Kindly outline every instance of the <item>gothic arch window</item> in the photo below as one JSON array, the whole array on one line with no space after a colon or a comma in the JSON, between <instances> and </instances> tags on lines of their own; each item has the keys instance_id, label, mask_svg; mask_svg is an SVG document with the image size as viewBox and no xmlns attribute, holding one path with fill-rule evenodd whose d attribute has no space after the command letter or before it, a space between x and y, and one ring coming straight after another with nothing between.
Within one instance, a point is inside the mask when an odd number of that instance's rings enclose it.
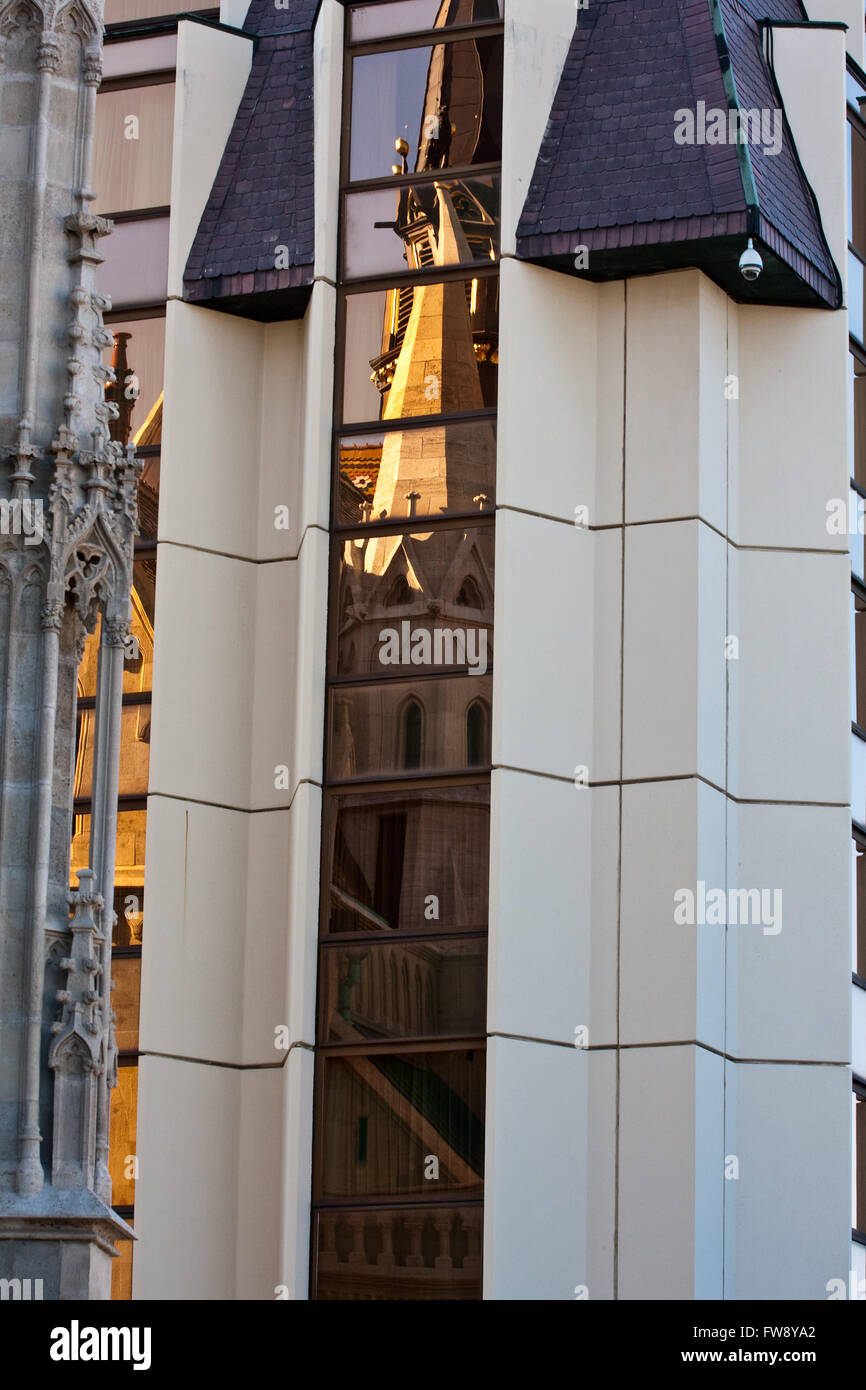
<instances>
[{"instance_id":1,"label":"gothic arch window","mask_svg":"<svg viewBox=\"0 0 866 1390\"><path fill-rule=\"evenodd\" d=\"M467 575L458 592L456 599L456 605L479 610L483 609L484 604L480 589L476 581L471 575Z\"/></svg>"},{"instance_id":2,"label":"gothic arch window","mask_svg":"<svg viewBox=\"0 0 866 1390\"><path fill-rule=\"evenodd\" d=\"M410 697L403 707L400 723L400 762L405 769L416 769L422 766L424 718L422 706L416 698Z\"/></svg>"},{"instance_id":3,"label":"gothic arch window","mask_svg":"<svg viewBox=\"0 0 866 1390\"><path fill-rule=\"evenodd\" d=\"M405 575L401 572L394 580L387 593L385 601L385 607L394 607L405 606L412 602L412 592Z\"/></svg>"},{"instance_id":4,"label":"gothic arch window","mask_svg":"<svg viewBox=\"0 0 866 1390\"><path fill-rule=\"evenodd\" d=\"M489 713L485 702L479 699L472 702L467 711L466 718L466 747L467 765L476 766L489 762L490 755L489 742Z\"/></svg>"}]
</instances>

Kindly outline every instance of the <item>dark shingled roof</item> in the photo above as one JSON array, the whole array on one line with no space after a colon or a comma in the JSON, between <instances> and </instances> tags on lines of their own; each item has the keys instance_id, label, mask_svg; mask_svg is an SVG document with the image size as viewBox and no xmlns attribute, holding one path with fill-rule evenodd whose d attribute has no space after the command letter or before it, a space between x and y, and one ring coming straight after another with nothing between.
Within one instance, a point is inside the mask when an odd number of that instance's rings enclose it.
<instances>
[{"instance_id":1,"label":"dark shingled roof","mask_svg":"<svg viewBox=\"0 0 866 1390\"><path fill-rule=\"evenodd\" d=\"M184 275L184 299L259 318L290 317L303 311L314 275L313 29L319 0L288 0L288 8L277 8L273 0L252 0L243 28L256 39L249 79L189 256Z\"/></svg>"},{"instance_id":2,"label":"dark shingled roof","mask_svg":"<svg viewBox=\"0 0 866 1390\"><path fill-rule=\"evenodd\" d=\"M718 110L781 110L781 97L765 58L757 17L803 22L806 14L797 0L594 0L579 16L517 232L518 256L573 273L576 246L589 248L585 278L604 279L688 265L699 266L736 298L751 302L819 304L836 308L841 304L841 283L822 229L816 201L803 172L786 119L780 151L773 156L761 143L677 144L673 139L677 111ZM766 269L751 286L738 274L737 263L748 235L759 245Z\"/></svg>"}]
</instances>

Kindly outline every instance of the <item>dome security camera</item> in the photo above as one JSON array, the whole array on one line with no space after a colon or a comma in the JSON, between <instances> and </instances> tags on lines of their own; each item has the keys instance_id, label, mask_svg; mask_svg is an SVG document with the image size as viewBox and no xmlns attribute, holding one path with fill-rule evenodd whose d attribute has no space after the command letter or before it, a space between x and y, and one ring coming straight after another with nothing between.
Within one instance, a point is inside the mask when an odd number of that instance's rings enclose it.
<instances>
[{"instance_id":1,"label":"dome security camera","mask_svg":"<svg viewBox=\"0 0 866 1390\"><path fill-rule=\"evenodd\" d=\"M763 262L761 256L754 248L752 238L748 238L747 249L742 254L739 261L739 268L743 278L749 282L753 282L757 280L763 268Z\"/></svg>"}]
</instances>

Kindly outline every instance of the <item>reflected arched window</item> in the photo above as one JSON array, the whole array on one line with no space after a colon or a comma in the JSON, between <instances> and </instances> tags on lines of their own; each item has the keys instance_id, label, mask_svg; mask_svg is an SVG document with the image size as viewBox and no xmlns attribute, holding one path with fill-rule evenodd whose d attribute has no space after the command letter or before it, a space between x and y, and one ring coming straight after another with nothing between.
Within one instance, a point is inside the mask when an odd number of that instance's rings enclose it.
<instances>
[{"instance_id":1,"label":"reflected arched window","mask_svg":"<svg viewBox=\"0 0 866 1390\"><path fill-rule=\"evenodd\" d=\"M474 766L486 764L489 760L489 724L487 707L483 701L477 699L469 707L466 717L466 745L467 765Z\"/></svg>"},{"instance_id":2,"label":"reflected arched window","mask_svg":"<svg viewBox=\"0 0 866 1390\"><path fill-rule=\"evenodd\" d=\"M390 607L403 606L412 602L412 592L405 575L401 573L397 577L389 590L385 600L385 606Z\"/></svg>"},{"instance_id":3,"label":"reflected arched window","mask_svg":"<svg viewBox=\"0 0 866 1390\"><path fill-rule=\"evenodd\" d=\"M478 584L472 576L466 576L456 597L456 605L480 610L484 607L482 596Z\"/></svg>"},{"instance_id":4,"label":"reflected arched window","mask_svg":"<svg viewBox=\"0 0 866 1390\"><path fill-rule=\"evenodd\" d=\"M411 698L404 707L401 724L401 742L402 764L405 769L419 768L421 764L423 732L423 711L417 700Z\"/></svg>"}]
</instances>

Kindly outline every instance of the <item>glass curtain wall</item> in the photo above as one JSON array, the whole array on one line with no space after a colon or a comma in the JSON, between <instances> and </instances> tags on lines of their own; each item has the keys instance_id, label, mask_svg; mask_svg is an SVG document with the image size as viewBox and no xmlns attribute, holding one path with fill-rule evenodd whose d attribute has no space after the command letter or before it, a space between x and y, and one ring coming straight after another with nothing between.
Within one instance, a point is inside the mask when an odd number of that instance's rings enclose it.
<instances>
[{"instance_id":1,"label":"glass curtain wall","mask_svg":"<svg viewBox=\"0 0 866 1390\"><path fill-rule=\"evenodd\" d=\"M502 25L497 0L413 0L347 8L337 373L335 417L313 1183L312 1296L319 1299L476 1299L481 1297L491 690L494 649L494 562Z\"/></svg>"}]
</instances>

